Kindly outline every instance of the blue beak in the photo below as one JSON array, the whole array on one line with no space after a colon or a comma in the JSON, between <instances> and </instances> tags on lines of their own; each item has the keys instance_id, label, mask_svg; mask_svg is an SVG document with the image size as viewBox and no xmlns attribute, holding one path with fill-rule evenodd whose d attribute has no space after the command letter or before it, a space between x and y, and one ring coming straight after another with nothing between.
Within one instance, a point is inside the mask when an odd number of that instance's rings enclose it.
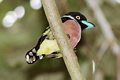
<instances>
[{"instance_id":1,"label":"blue beak","mask_svg":"<svg viewBox=\"0 0 120 80\"><path fill-rule=\"evenodd\" d=\"M88 29L94 27L95 27L95 25L85 20L80 21L85 25L88 26L84 29Z\"/></svg>"}]
</instances>

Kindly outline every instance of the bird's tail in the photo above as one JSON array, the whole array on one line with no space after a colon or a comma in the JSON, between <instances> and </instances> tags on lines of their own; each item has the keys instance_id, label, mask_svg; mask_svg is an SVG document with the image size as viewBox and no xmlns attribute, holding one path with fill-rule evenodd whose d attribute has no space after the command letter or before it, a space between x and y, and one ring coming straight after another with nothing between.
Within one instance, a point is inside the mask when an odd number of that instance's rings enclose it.
<instances>
[{"instance_id":1,"label":"bird's tail","mask_svg":"<svg viewBox=\"0 0 120 80\"><path fill-rule=\"evenodd\" d=\"M25 57L26 61L28 64L32 64L38 60L39 58L39 56L37 56L36 51L36 49L34 48L32 49L26 53Z\"/></svg>"}]
</instances>

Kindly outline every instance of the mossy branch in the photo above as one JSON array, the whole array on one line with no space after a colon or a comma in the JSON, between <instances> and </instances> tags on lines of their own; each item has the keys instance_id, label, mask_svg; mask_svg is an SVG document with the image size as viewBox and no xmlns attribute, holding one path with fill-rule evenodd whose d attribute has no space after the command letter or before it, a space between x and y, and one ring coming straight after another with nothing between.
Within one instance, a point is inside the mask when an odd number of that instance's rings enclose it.
<instances>
[{"instance_id":1,"label":"mossy branch","mask_svg":"<svg viewBox=\"0 0 120 80\"><path fill-rule=\"evenodd\" d=\"M73 80L85 80L81 71L77 58L74 52L72 47L71 46L65 33L64 29L62 25L61 19L57 8L55 2L55 0L42 0L42 2L47 18L52 31L53 31L53 33L56 39L61 51L63 54L63 58L66 65L69 73L72 79Z\"/></svg>"}]
</instances>

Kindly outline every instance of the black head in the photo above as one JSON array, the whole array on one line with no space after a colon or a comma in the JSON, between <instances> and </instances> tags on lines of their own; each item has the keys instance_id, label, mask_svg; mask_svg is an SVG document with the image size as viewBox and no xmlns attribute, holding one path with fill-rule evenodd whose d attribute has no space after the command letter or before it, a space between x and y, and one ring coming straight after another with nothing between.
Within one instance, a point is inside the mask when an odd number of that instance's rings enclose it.
<instances>
[{"instance_id":1,"label":"black head","mask_svg":"<svg viewBox=\"0 0 120 80\"><path fill-rule=\"evenodd\" d=\"M65 22L67 20L71 20L69 19L77 21L80 25L82 30L94 27L96 26L90 22L88 22L86 17L82 14L78 12L70 12L66 14L62 17L62 21Z\"/></svg>"}]
</instances>

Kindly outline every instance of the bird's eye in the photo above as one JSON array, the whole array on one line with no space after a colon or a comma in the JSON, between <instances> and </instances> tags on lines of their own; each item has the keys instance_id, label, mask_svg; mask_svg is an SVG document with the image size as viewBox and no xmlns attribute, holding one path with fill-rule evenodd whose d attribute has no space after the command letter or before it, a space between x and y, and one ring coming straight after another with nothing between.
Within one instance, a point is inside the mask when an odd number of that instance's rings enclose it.
<instances>
[{"instance_id":1,"label":"bird's eye","mask_svg":"<svg viewBox=\"0 0 120 80\"><path fill-rule=\"evenodd\" d=\"M80 16L76 16L76 19L80 20Z\"/></svg>"}]
</instances>

